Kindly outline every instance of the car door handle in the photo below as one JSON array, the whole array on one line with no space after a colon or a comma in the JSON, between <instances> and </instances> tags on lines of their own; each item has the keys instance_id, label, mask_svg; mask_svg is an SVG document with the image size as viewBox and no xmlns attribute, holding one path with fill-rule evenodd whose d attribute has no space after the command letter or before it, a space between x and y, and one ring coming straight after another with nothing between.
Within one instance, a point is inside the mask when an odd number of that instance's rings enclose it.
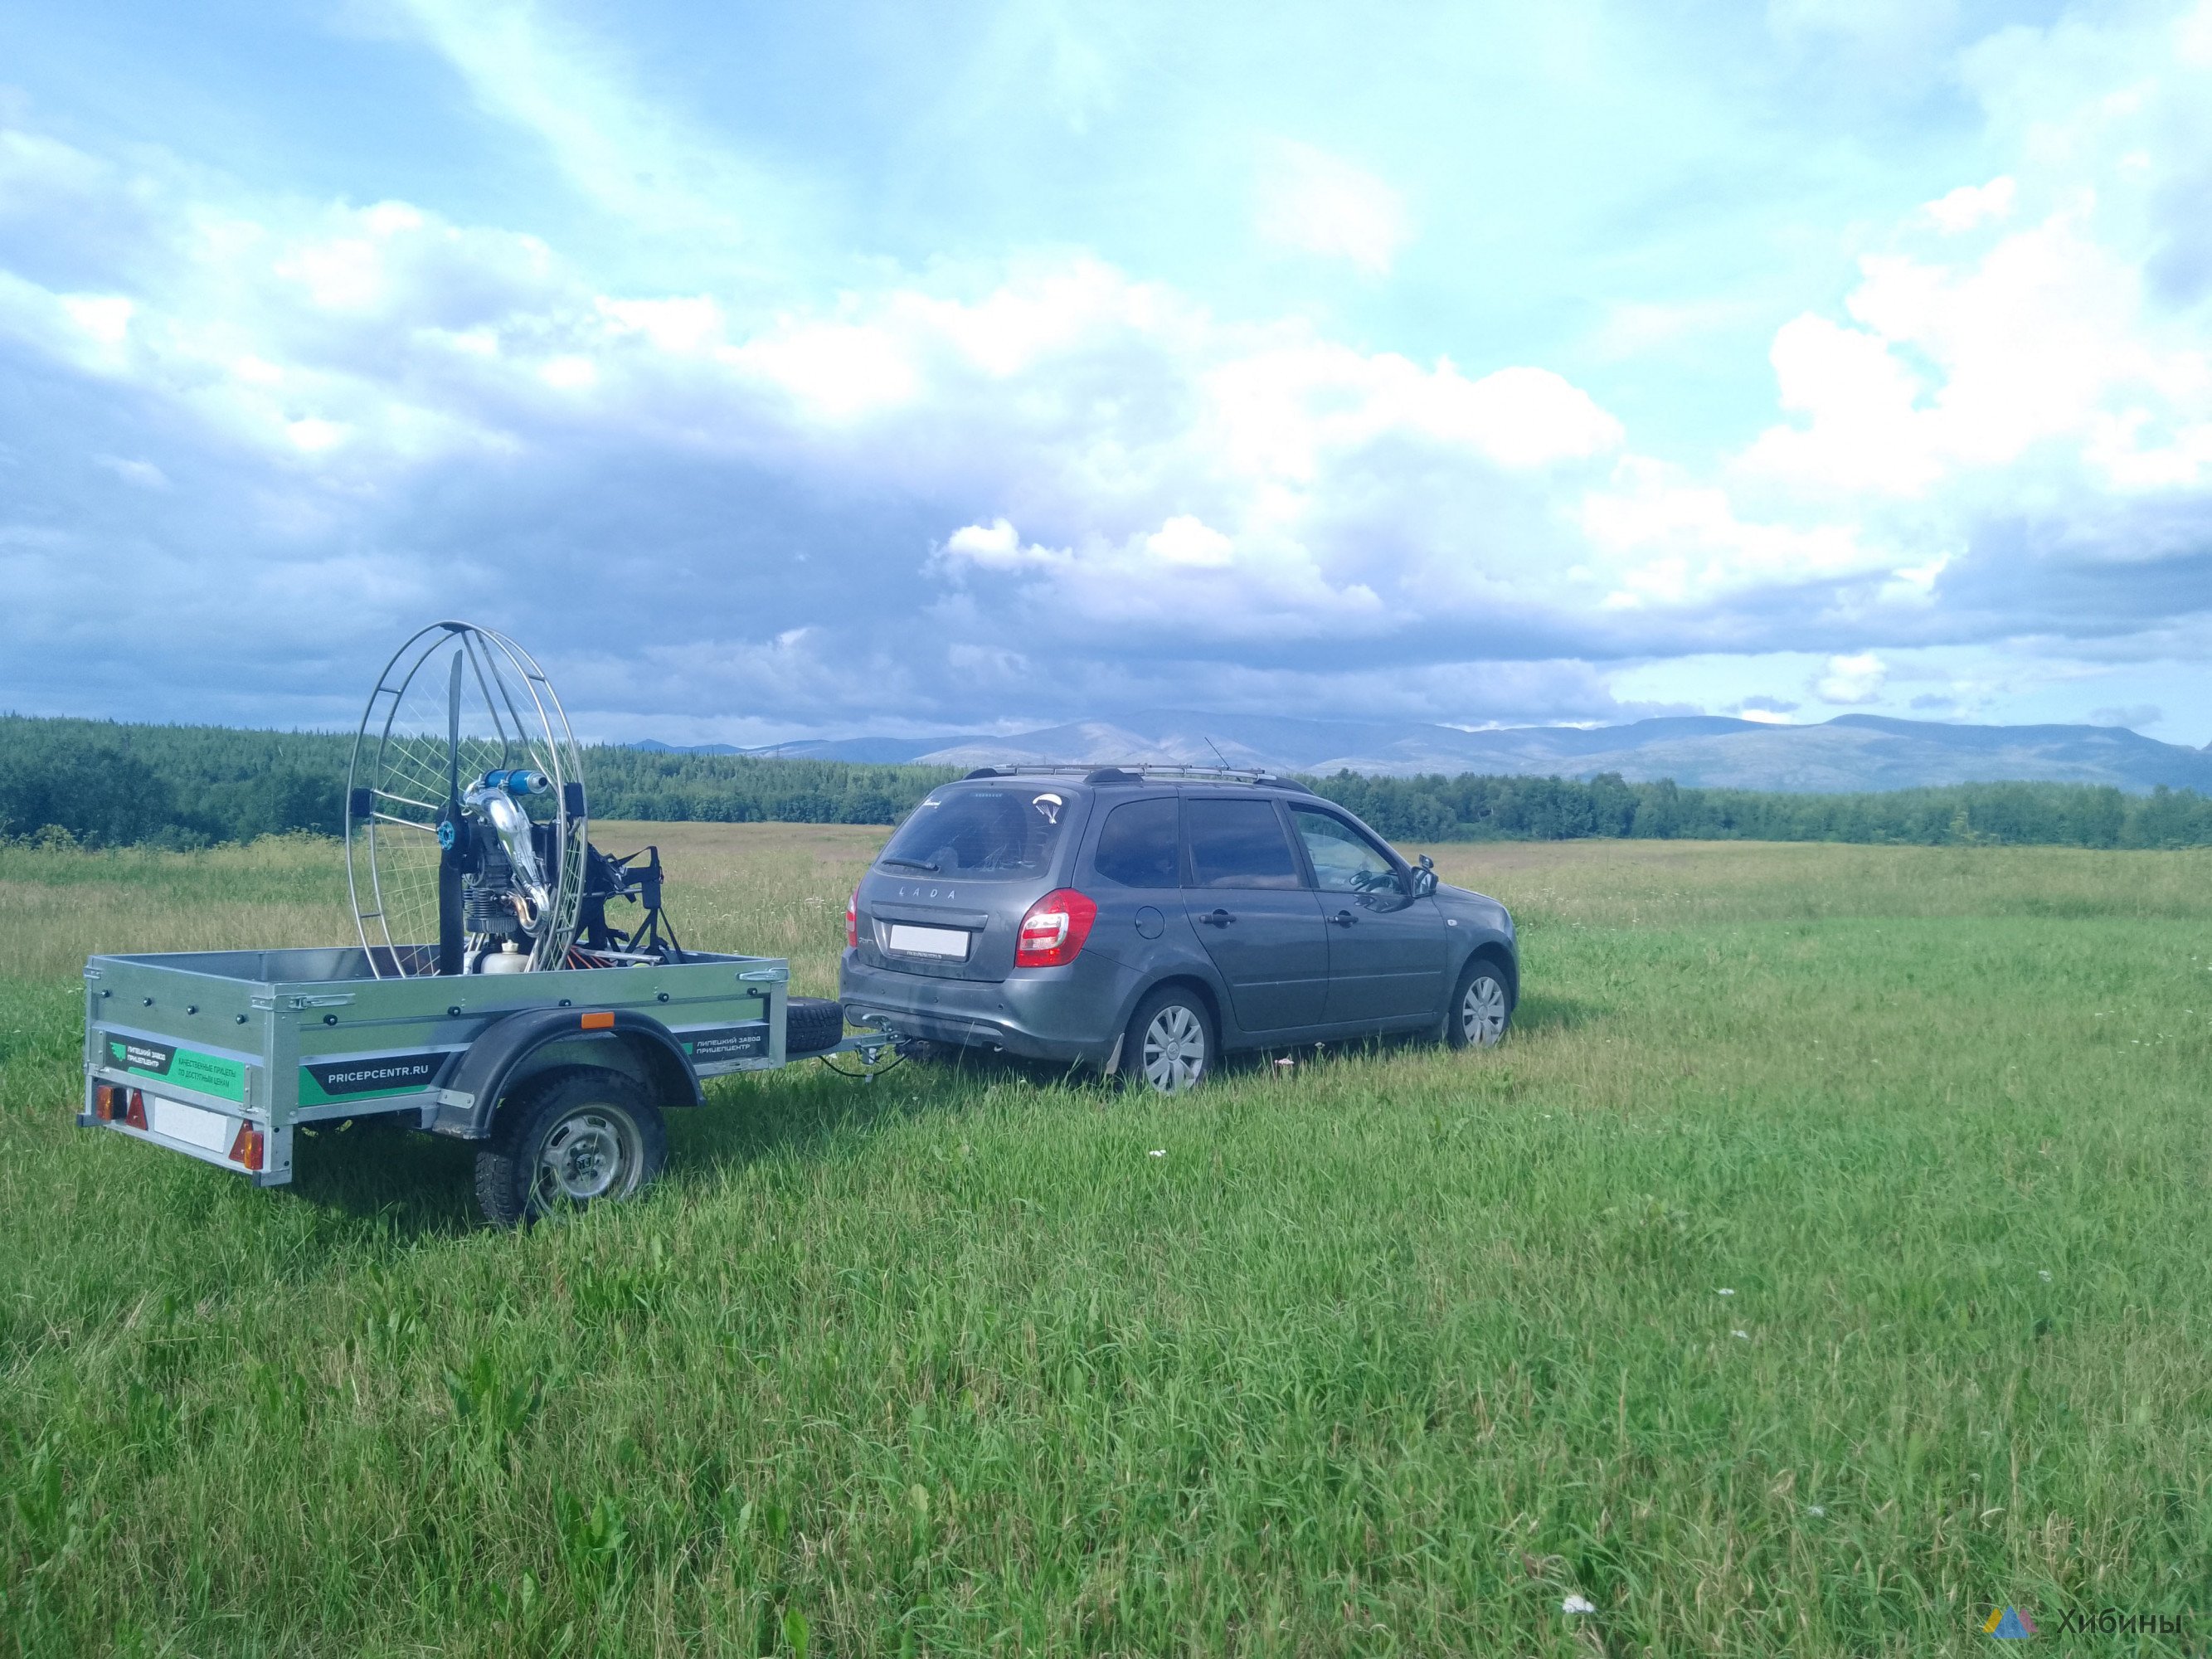
<instances>
[{"instance_id":1,"label":"car door handle","mask_svg":"<svg viewBox=\"0 0 2212 1659\"><path fill-rule=\"evenodd\" d=\"M1235 921L1235 916L1223 908L1218 908L1199 919L1204 923L1217 927L1225 927Z\"/></svg>"},{"instance_id":2,"label":"car door handle","mask_svg":"<svg viewBox=\"0 0 2212 1659\"><path fill-rule=\"evenodd\" d=\"M1348 928L1355 925L1358 919L1350 910L1341 910L1328 919L1339 927Z\"/></svg>"}]
</instances>

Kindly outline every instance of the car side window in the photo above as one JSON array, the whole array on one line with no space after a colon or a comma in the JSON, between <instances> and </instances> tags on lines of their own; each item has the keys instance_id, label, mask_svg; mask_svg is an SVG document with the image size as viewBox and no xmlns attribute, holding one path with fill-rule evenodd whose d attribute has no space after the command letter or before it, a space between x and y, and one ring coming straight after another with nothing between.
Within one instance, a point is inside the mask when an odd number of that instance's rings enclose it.
<instances>
[{"instance_id":1,"label":"car side window","mask_svg":"<svg viewBox=\"0 0 2212 1659\"><path fill-rule=\"evenodd\" d=\"M1407 896L1405 883L1395 864L1378 848L1344 821L1328 813L1293 805L1292 817L1314 869L1318 887L1324 892L1358 895L1383 905L1393 905Z\"/></svg>"},{"instance_id":2,"label":"car side window","mask_svg":"<svg viewBox=\"0 0 2212 1659\"><path fill-rule=\"evenodd\" d=\"M1113 807L1104 819L1093 858L1093 869L1103 880L1133 888L1166 889L1179 887L1178 801L1173 797L1126 802Z\"/></svg>"},{"instance_id":3,"label":"car side window","mask_svg":"<svg viewBox=\"0 0 2212 1659\"><path fill-rule=\"evenodd\" d=\"M1273 803L1265 799L1191 799L1185 803L1193 884L1200 888L1300 888L1304 884Z\"/></svg>"}]
</instances>

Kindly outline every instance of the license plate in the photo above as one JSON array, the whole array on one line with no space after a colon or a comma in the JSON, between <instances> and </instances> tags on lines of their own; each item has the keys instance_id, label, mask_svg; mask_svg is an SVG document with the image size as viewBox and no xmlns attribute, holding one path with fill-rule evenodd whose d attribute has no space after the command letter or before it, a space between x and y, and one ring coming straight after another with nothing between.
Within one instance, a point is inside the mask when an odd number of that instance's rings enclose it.
<instances>
[{"instance_id":1,"label":"license plate","mask_svg":"<svg viewBox=\"0 0 2212 1659\"><path fill-rule=\"evenodd\" d=\"M933 928L893 923L889 929L888 947L894 951L956 960L965 960L969 953L970 936L965 930Z\"/></svg>"},{"instance_id":2,"label":"license plate","mask_svg":"<svg viewBox=\"0 0 2212 1659\"><path fill-rule=\"evenodd\" d=\"M149 1127L158 1134L214 1152L228 1152L234 1131L231 1119L185 1103L148 1097Z\"/></svg>"}]
</instances>

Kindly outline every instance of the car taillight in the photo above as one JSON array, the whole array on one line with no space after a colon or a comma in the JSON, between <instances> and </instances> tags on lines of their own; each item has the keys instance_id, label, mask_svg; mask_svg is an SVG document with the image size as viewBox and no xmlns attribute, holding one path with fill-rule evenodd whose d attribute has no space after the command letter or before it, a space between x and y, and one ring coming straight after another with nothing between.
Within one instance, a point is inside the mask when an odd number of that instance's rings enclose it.
<instances>
[{"instance_id":1,"label":"car taillight","mask_svg":"<svg viewBox=\"0 0 2212 1659\"><path fill-rule=\"evenodd\" d=\"M1097 915L1097 902L1076 890L1062 889L1050 892L1030 907L1023 918L1018 930L1016 966L1037 967L1063 965L1074 960L1081 951Z\"/></svg>"},{"instance_id":2,"label":"car taillight","mask_svg":"<svg viewBox=\"0 0 2212 1659\"><path fill-rule=\"evenodd\" d=\"M857 949L860 944L857 921L857 887L849 897L845 915L848 948Z\"/></svg>"}]
</instances>

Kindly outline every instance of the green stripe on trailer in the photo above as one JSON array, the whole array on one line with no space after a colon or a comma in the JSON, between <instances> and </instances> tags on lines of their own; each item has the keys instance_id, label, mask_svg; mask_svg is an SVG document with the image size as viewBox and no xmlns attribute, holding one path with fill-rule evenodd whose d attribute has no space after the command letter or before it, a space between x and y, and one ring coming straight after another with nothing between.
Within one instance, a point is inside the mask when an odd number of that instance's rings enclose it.
<instances>
[{"instance_id":1,"label":"green stripe on trailer","mask_svg":"<svg viewBox=\"0 0 2212 1659\"><path fill-rule=\"evenodd\" d=\"M455 1059L457 1050L441 1049L302 1062L299 1073L299 1101L303 1107L422 1093L436 1088Z\"/></svg>"},{"instance_id":2,"label":"green stripe on trailer","mask_svg":"<svg viewBox=\"0 0 2212 1659\"><path fill-rule=\"evenodd\" d=\"M241 1062L181 1047L144 1039L109 1035L105 1038L111 1064L131 1075L166 1080L198 1092L240 1103L244 1102L246 1068Z\"/></svg>"}]
</instances>

